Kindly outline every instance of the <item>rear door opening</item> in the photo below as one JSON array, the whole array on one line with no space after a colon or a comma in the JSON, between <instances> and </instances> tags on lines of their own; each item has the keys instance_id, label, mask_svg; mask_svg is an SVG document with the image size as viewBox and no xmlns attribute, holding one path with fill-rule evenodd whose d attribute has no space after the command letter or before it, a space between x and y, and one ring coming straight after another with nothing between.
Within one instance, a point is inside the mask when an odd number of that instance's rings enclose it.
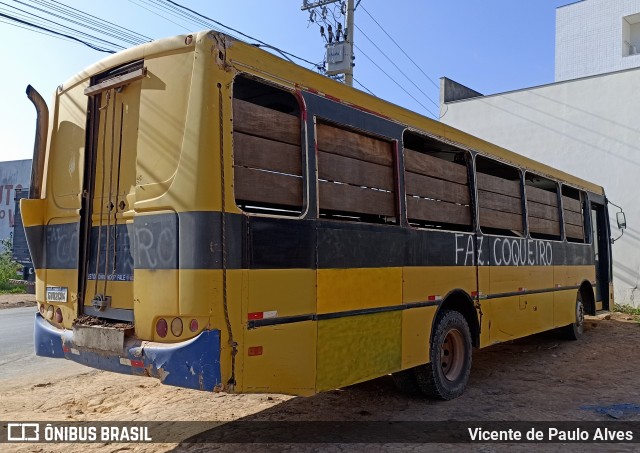
<instances>
[{"instance_id":1,"label":"rear door opening","mask_svg":"<svg viewBox=\"0 0 640 453\"><path fill-rule=\"evenodd\" d=\"M89 96L87 149L83 196L83 208L81 214L79 288L82 296L81 314L130 322L134 322L133 307L133 208L136 180L136 159L140 98L142 82L145 72L142 61L120 67L94 77L85 92Z\"/></svg>"}]
</instances>

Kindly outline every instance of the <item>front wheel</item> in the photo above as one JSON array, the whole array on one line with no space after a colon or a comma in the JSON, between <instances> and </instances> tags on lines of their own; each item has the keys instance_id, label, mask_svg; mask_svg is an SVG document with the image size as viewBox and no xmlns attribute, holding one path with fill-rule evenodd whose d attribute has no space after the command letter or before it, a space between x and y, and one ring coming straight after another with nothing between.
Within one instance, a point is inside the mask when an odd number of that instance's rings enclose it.
<instances>
[{"instance_id":1,"label":"front wheel","mask_svg":"<svg viewBox=\"0 0 640 453\"><path fill-rule=\"evenodd\" d=\"M585 314L584 305L582 299L582 294L579 292L576 299L575 312L575 322L563 328L563 332L566 338L573 341L577 340L583 335L584 329L584 312Z\"/></svg>"},{"instance_id":2,"label":"front wheel","mask_svg":"<svg viewBox=\"0 0 640 453\"><path fill-rule=\"evenodd\" d=\"M430 348L430 363L416 367L415 372L418 385L422 393L432 398L450 400L462 395L468 382L472 363L472 349L470 329L464 317L459 312L450 310L443 310L438 316L432 336Z\"/></svg>"}]
</instances>

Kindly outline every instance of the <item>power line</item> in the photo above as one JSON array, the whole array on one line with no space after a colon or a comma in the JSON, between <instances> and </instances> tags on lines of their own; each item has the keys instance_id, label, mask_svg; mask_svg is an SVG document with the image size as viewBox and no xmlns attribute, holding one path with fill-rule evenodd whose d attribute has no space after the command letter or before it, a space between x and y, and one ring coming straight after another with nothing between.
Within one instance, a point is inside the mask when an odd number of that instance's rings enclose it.
<instances>
[{"instance_id":1,"label":"power line","mask_svg":"<svg viewBox=\"0 0 640 453\"><path fill-rule=\"evenodd\" d=\"M0 13L0 17L3 17L12 21L20 23L28 26L34 28L41 30L64 37L69 39L83 44L93 49L101 52L110 53L115 53L115 51L113 50L101 48L88 42L67 34L55 31L45 27L37 25L21 19L2 13Z\"/></svg>"},{"instance_id":2,"label":"power line","mask_svg":"<svg viewBox=\"0 0 640 453\"><path fill-rule=\"evenodd\" d=\"M118 44L94 36L76 29L38 15L9 4L0 1L0 4L4 5L8 7L26 14L30 17L32 17L40 19L63 28L64 30L68 30L77 33L95 41L99 41L105 44L113 46L117 48L124 49L124 47ZM11 16L4 16L13 19L17 19ZM33 25L32 22L28 24ZM78 39L78 41L85 42Z\"/></svg>"},{"instance_id":3,"label":"power line","mask_svg":"<svg viewBox=\"0 0 640 453\"><path fill-rule=\"evenodd\" d=\"M122 26L116 24L104 19L99 18L93 15L82 11L60 2L56 0L52 0L50 1L59 5L63 8L74 11L81 15L95 19L96 21L105 23L113 26L112 28L120 29L130 33L132 36L136 36L148 41L152 41L152 38L134 31Z\"/></svg>"},{"instance_id":4,"label":"power line","mask_svg":"<svg viewBox=\"0 0 640 453\"><path fill-rule=\"evenodd\" d=\"M62 40L69 41L71 40L67 37L59 36L56 34L52 34L52 32L46 31L48 32L37 30L35 30L26 26L19 25L10 21L6 20L1 20L0 18L0 23L2 23L19 28L50 37Z\"/></svg>"},{"instance_id":5,"label":"power line","mask_svg":"<svg viewBox=\"0 0 640 453\"><path fill-rule=\"evenodd\" d=\"M28 7L33 9L37 11L43 12L59 19L61 19L76 25L79 25L87 29L95 31L114 38L119 39L130 44L140 44L144 41L134 40L127 38L122 37L107 31L99 29L85 23L79 22L71 18L62 16L53 12L40 8L36 6L30 5L19 0L13 0L17 3Z\"/></svg>"},{"instance_id":6,"label":"power line","mask_svg":"<svg viewBox=\"0 0 640 453\"><path fill-rule=\"evenodd\" d=\"M370 94L373 96L378 97L370 90L354 77L353 80L360 86Z\"/></svg>"},{"instance_id":7,"label":"power line","mask_svg":"<svg viewBox=\"0 0 640 453\"><path fill-rule=\"evenodd\" d=\"M378 51L410 82L417 89L435 106L439 108L439 104L437 103L426 93L401 69L398 65L394 63L388 55L359 27L356 24L355 26L362 35L373 44Z\"/></svg>"},{"instance_id":8,"label":"power line","mask_svg":"<svg viewBox=\"0 0 640 453\"><path fill-rule=\"evenodd\" d=\"M422 103L405 88L383 69L371 58L355 44L356 49L361 53L368 59L383 73L400 88L409 96L421 106L435 118L436 116L431 110Z\"/></svg>"},{"instance_id":9,"label":"power line","mask_svg":"<svg viewBox=\"0 0 640 453\"><path fill-rule=\"evenodd\" d=\"M416 67L435 87L439 89L440 88L438 84L422 70L422 69L404 50L393 38L382 26L366 9L363 5L361 8L378 26L386 35Z\"/></svg>"},{"instance_id":10,"label":"power line","mask_svg":"<svg viewBox=\"0 0 640 453\"><path fill-rule=\"evenodd\" d=\"M178 26L187 31L191 30L183 24L180 24L159 13L148 8L134 0L130 0L128 1L144 9L149 12L158 16ZM157 8L156 4L154 7Z\"/></svg>"}]
</instances>

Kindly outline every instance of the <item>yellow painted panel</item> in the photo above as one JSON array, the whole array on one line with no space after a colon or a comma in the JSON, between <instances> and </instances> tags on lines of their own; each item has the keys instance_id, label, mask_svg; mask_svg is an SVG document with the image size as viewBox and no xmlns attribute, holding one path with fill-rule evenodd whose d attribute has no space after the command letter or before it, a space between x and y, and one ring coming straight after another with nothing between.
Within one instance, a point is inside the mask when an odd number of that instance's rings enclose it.
<instances>
[{"instance_id":1,"label":"yellow painted panel","mask_svg":"<svg viewBox=\"0 0 640 453\"><path fill-rule=\"evenodd\" d=\"M106 294L107 296L111 296L110 308L123 309L132 309L134 304L134 297L133 295L134 281L107 281L105 287L105 281L102 279L97 282L97 286L95 280L87 280L87 290L85 298L85 305L91 306L91 302L95 294Z\"/></svg>"},{"instance_id":2,"label":"yellow painted panel","mask_svg":"<svg viewBox=\"0 0 640 453\"><path fill-rule=\"evenodd\" d=\"M405 369L429 362L429 348L433 319L437 310L436 306L402 310L402 369Z\"/></svg>"},{"instance_id":3,"label":"yellow painted panel","mask_svg":"<svg viewBox=\"0 0 640 453\"><path fill-rule=\"evenodd\" d=\"M328 313L376 307L398 305L402 304L402 268L368 268L364 269L318 269L318 304L317 313Z\"/></svg>"},{"instance_id":4,"label":"yellow painted panel","mask_svg":"<svg viewBox=\"0 0 640 453\"><path fill-rule=\"evenodd\" d=\"M517 334L520 337L548 330L554 327L554 293L539 293L537 294L529 294L520 296L518 310L518 319L521 323L521 331Z\"/></svg>"},{"instance_id":5,"label":"yellow painted panel","mask_svg":"<svg viewBox=\"0 0 640 453\"><path fill-rule=\"evenodd\" d=\"M573 290L567 290L554 292L554 317L553 321L555 326L557 327L569 325L575 321L575 308L577 293L577 289Z\"/></svg>"},{"instance_id":6,"label":"yellow painted panel","mask_svg":"<svg viewBox=\"0 0 640 453\"><path fill-rule=\"evenodd\" d=\"M457 289L462 289L470 294L476 290L476 268L471 266L433 266L431 267L407 267L403 268L403 303L425 301L429 295L439 295L443 297L452 290Z\"/></svg>"},{"instance_id":7,"label":"yellow painted panel","mask_svg":"<svg viewBox=\"0 0 640 453\"><path fill-rule=\"evenodd\" d=\"M155 340L155 319L159 316L178 314L178 270L152 270L134 269L134 289L133 293L134 299L135 333L140 339ZM163 341L161 338L156 341Z\"/></svg>"},{"instance_id":8,"label":"yellow painted panel","mask_svg":"<svg viewBox=\"0 0 640 453\"><path fill-rule=\"evenodd\" d=\"M491 307L489 302L481 299L481 300L475 302L480 305L480 346L483 347L491 344L490 333ZM490 294L490 266L478 266L478 287L480 292L485 295Z\"/></svg>"},{"instance_id":9,"label":"yellow painted panel","mask_svg":"<svg viewBox=\"0 0 640 453\"><path fill-rule=\"evenodd\" d=\"M299 395L310 395L315 393L316 369L316 347L317 323L310 321L263 327L244 331L245 342L239 353L244 359L242 392L272 392ZM252 347L262 347L262 355L248 356L248 350Z\"/></svg>"},{"instance_id":10,"label":"yellow painted panel","mask_svg":"<svg viewBox=\"0 0 640 453\"><path fill-rule=\"evenodd\" d=\"M184 316L211 316L216 300L221 300L223 291L222 284L222 270L189 270L183 269L177 274L179 286L179 297L178 312ZM234 304L237 304L236 299L237 295L234 291L231 295ZM227 298L231 297L228 291Z\"/></svg>"},{"instance_id":11,"label":"yellow painted panel","mask_svg":"<svg viewBox=\"0 0 640 453\"><path fill-rule=\"evenodd\" d=\"M137 153L138 163L137 168L136 209L146 208L144 201L159 197L165 194L175 176L184 146L189 145L189 141L197 140L197 136L186 135L185 132L190 82L193 70L194 54L185 48L185 52L145 59L148 75L142 81L139 111L140 119L137 140ZM193 198L182 198L174 196L172 202L166 204L178 208L177 204ZM194 178L195 168L190 167L182 169L190 173L189 177Z\"/></svg>"},{"instance_id":12,"label":"yellow painted panel","mask_svg":"<svg viewBox=\"0 0 640 453\"><path fill-rule=\"evenodd\" d=\"M311 269L279 269L277 270L249 270L248 313L270 311L277 311L277 317L316 313L316 271Z\"/></svg>"},{"instance_id":13,"label":"yellow painted panel","mask_svg":"<svg viewBox=\"0 0 640 453\"><path fill-rule=\"evenodd\" d=\"M45 224L44 218L46 205L46 199L20 199L20 211L24 227L37 226Z\"/></svg>"},{"instance_id":14,"label":"yellow painted panel","mask_svg":"<svg viewBox=\"0 0 640 453\"><path fill-rule=\"evenodd\" d=\"M319 321L318 326L317 355L317 379L316 390L321 391L338 388L378 377L400 369L402 361L402 311L394 311L382 313L348 317Z\"/></svg>"},{"instance_id":15,"label":"yellow painted panel","mask_svg":"<svg viewBox=\"0 0 640 453\"><path fill-rule=\"evenodd\" d=\"M78 291L77 283L78 281L77 271L72 269L47 269L45 272L45 281L39 287L37 291L36 298L38 302L45 302L45 297L46 286L59 286L68 288L68 302L64 303L55 303L51 304L46 302L49 305L60 307L63 313L63 326L68 329L72 328L72 323L75 319L77 315L78 299L77 295Z\"/></svg>"},{"instance_id":16,"label":"yellow painted panel","mask_svg":"<svg viewBox=\"0 0 640 453\"><path fill-rule=\"evenodd\" d=\"M595 265L584 265L582 266L554 266L554 281L555 285L566 286L579 286L584 280L595 281Z\"/></svg>"},{"instance_id":17,"label":"yellow painted panel","mask_svg":"<svg viewBox=\"0 0 640 453\"><path fill-rule=\"evenodd\" d=\"M49 143L49 154L46 185L46 192L50 201L48 208L49 216L62 217L66 215L65 211L70 210L74 211L81 208L81 195L84 170L84 156L86 136L86 120L87 98L84 94L84 88L88 85L88 81L68 90L56 96L56 104L53 111L51 135Z\"/></svg>"},{"instance_id":18,"label":"yellow painted panel","mask_svg":"<svg viewBox=\"0 0 640 453\"><path fill-rule=\"evenodd\" d=\"M519 308L519 296L514 296L490 300L483 302L483 310L484 316L488 319L490 327L489 331L490 339L490 343L492 344L517 338L520 327L520 323L517 319L517 311Z\"/></svg>"},{"instance_id":19,"label":"yellow painted panel","mask_svg":"<svg viewBox=\"0 0 640 453\"><path fill-rule=\"evenodd\" d=\"M490 269L490 288L491 294L511 292L516 292L521 288L525 288L528 290L553 288L553 266L492 266Z\"/></svg>"}]
</instances>

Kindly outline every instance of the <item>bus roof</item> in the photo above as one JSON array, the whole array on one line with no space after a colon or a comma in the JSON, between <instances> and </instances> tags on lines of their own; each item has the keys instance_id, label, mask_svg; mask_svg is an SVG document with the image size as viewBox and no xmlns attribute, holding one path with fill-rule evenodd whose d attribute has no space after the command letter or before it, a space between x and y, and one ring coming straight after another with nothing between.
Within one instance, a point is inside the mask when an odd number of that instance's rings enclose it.
<instances>
[{"instance_id":1,"label":"bus roof","mask_svg":"<svg viewBox=\"0 0 640 453\"><path fill-rule=\"evenodd\" d=\"M218 37L217 42L225 42L225 47L233 53L233 64L243 67L242 61L251 61L251 70L260 72L279 83L284 83L300 89L308 90L404 125L418 132L422 131L435 137L518 166L522 168L598 194L603 195L604 191L602 187L547 165L508 150L433 119L424 116L341 83L288 61L252 45L215 31L202 31L197 33L180 35L143 44L111 55L90 66L67 81L60 91L64 91L87 80L94 75L129 62L176 51L193 51L209 37ZM190 36L194 36L192 40L186 40ZM210 43L205 43L208 47L210 51Z\"/></svg>"}]
</instances>

